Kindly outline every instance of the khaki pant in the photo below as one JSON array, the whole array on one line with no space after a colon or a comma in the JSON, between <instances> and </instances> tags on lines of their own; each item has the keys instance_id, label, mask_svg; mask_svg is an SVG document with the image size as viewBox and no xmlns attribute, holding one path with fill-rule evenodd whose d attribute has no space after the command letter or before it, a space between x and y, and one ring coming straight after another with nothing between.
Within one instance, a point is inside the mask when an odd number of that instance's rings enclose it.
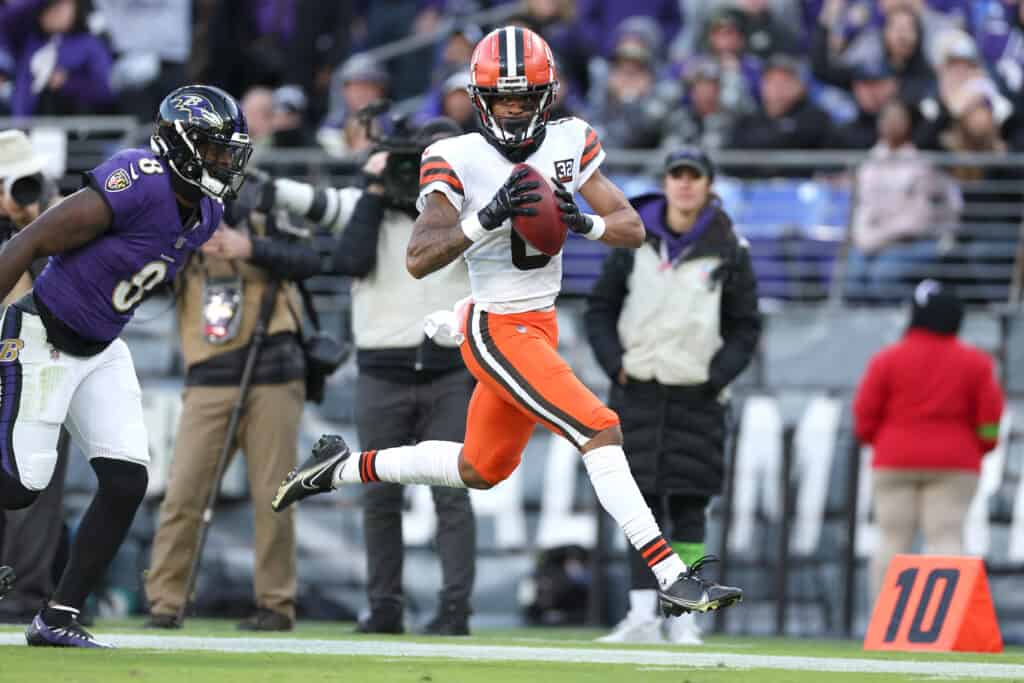
<instances>
[{"instance_id":1,"label":"khaki pant","mask_svg":"<svg viewBox=\"0 0 1024 683\"><path fill-rule=\"evenodd\" d=\"M879 528L879 547L871 561L870 571L872 596L876 598L882 586L888 564L894 555L911 552L917 531L922 530L924 551L928 554L951 555L962 555L963 526L967 511L977 488L978 475L971 471L930 469L926 470L877 468L872 471L874 494L874 515Z\"/></svg>"},{"instance_id":2,"label":"khaki pant","mask_svg":"<svg viewBox=\"0 0 1024 683\"><path fill-rule=\"evenodd\" d=\"M296 462L297 435L304 402L304 382L296 381L285 384L252 386L235 440L247 458L248 477L254 515L254 589L257 605L294 618L294 601L296 590L295 536L292 509L276 514L271 508L271 501L279 485ZM184 602L190 561L195 547L201 515L206 502L238 389L233 387L193 387L186 388L167 492L162 505L145 587L152 614L175 614Z\"/></svg>"}]
</instances>

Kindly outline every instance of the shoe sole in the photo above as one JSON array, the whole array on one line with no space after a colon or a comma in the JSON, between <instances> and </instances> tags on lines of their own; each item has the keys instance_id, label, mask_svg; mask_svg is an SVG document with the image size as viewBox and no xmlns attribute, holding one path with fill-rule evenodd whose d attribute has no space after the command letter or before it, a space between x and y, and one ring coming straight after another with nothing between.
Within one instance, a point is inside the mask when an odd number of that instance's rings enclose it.
<instances>
[{"instance_id":1,"label":"shoe sole","mask_svg":"<svg viewBox=\"0 0 1024 683\"><path fill-rule=\"evenodd\" d=\"M659 600L660 606L663 616L679 616L686 613L694 612L705 613L725 608L740 603L743 598L742 593L734 596L729 596L704 603L692 604L685 604L679 603L664 596L659 596Z\"/></svg>"},{"instance_id":2,"label":"shoe sole","mask_svg":"<svg viewBox=\"0 0 1024 683\"><path fill-rule=\"evenodd\" d=\"M320 463L314 468L310 467L296 472L293 477L285 481L279 488L271 504L272 509L278 512L285 509L296 502L310 496L325 492L319 489L313 490L303 487L302 483L308 476L318 474L322 471L325 463ZM343 456L332 463L331 467L337 467L351 456L351 450ZM290 500L284 500L296 487L300 487L300 493Z\"/></svg>"}]
</instances>

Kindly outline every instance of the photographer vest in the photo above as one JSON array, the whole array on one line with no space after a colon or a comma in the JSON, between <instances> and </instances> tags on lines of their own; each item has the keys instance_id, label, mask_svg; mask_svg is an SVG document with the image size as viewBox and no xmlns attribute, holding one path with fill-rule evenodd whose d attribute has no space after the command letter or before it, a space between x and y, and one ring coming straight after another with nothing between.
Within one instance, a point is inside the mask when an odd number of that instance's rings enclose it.
<instances>
[{"instance_id":1,"label":"photographer vest","mask_svg":"<svg viewBox=\"0 0 1024 683\"><path fill-rule=\"evenodd\" d=\"M452 309L455 303L469 294L469 280L465 261L461 258L420 280L413 278L406 268L406 250L413 231L413 219L401 211L386 209L379 232L376 266L368 276L353 280L351 292L352 300L352 329L357 348L361 350L417 347L424 341L423 322L425 317L436 310Z\"/></svg>"},{"instance_id":2,"label":"photographer vest","mask_svg":"<svg viewBox=\"0 0 1024 683\"><path fill-rule=\"evenodd\" d=\"M208 256L197 250L175 282L179 332L186 369L216 356L241 349L248 345L255 328L264 291L270 279L266 271L239 260L232 261ZM214 344L207 340L203 332L204 286L208 278L227 278L238 274L242 284L242 297L239 327L235 338L220 344ZM275 302L267 331L268 336L287 332L298 333L298 326L291 310L302 313L302 304L294 283L284 283L280 289ZM254 234L263 234L263 221L254 216L249 222Z\"/></svg>"}]
</instances>

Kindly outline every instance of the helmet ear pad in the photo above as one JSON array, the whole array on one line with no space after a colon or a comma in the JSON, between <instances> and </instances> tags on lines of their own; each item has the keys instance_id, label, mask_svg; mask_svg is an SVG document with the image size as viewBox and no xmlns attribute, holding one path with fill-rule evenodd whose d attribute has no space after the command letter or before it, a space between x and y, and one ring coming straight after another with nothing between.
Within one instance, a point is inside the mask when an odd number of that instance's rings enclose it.
<instances>
[{"instance_id":1,"label":"helmet ear pad","mask_svg":"<svg viewBox=\"0 0 1024 683\"><path fill-rule=\"evenodd\" d=\"M199 181L202 176L203 170L203 166L201 158L194 154L185 146L178 147L178 155L180 160L176 164L181 172L188 180ZM188 140L197 151L198 154L200 136L194 131L187 132Z\"/></svg>"}]
</instances>

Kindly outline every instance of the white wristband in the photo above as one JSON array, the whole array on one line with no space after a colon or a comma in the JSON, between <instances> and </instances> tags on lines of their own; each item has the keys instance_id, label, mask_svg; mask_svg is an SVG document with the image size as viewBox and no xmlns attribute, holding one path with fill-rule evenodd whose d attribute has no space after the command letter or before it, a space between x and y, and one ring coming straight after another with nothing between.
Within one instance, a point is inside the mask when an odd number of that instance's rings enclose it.
<instances>
[{"instance_id":1,"label":"white wristband","mask_svg":"<svg viewBox=\"0 0 1024 683\"><path fill-rule=\"evenodd\" d=\"M465 235L471 242L475 242L487 234L487 230L481 224L477 214L475 212L460 223L460 227Z\"/></svg>"},{"instance_id":2,"label":"white wristband","mask_svg":"<svg viewBox=\"0 0 1024 683\"><path fill-rule=\"evenodd\" d=\"M601 216L594 214L585 214L592 222L592 229L583 235L586 238L590 240L600 240L606 230L606 225L605 220Z\"/></svg>"}]
</instances>

